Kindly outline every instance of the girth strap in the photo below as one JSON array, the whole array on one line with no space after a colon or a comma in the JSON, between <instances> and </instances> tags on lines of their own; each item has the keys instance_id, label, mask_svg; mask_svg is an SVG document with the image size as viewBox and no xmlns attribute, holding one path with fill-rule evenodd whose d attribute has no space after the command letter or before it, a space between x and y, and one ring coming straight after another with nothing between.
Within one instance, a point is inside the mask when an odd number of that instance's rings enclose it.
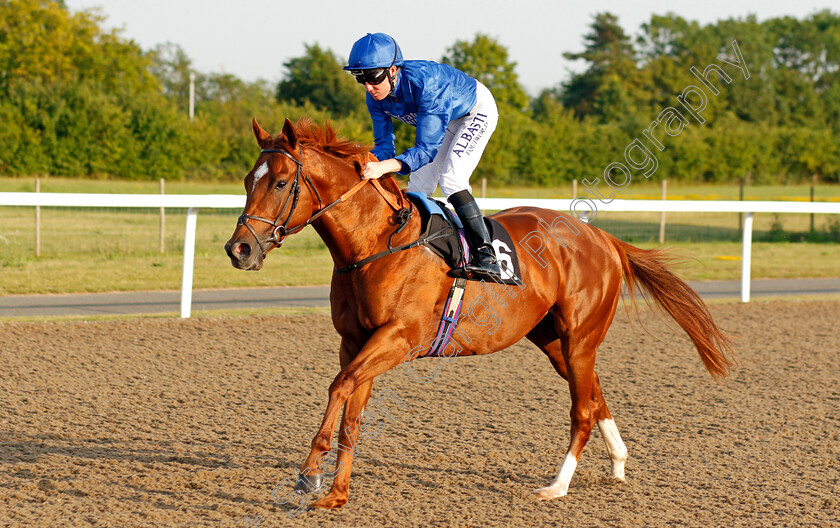
<instances>
[{"instance_id":1,"label":"girth strap","mask_svg":"<svg viewBox=\"0 0 840 528\"><path fill-rule=\"evenodd\" d=\"M450 341L459 318L464 296L466 284L466 279L458 277L455 281L450 290L436 336L431 345L428 352L422 356L417 357L445 357L450 358L457 355L460 349L456 349L455 353L451 354L445 354L443 353Z\"/></svg>"}]
</instances>

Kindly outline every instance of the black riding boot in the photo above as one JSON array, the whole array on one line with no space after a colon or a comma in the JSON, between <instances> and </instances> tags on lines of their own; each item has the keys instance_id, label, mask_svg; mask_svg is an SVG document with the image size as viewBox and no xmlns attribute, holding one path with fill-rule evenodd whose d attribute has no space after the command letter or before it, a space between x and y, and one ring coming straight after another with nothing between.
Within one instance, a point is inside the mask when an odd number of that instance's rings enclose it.
<instances>
[{"instance_id":1,"label":"black riding boot","mask_svg":"<svg viewBox=\"0 0 840 528\"><path fill-rule=\"evenodd\" d=\"M494 252L488 231L481 212L473 197L468 190L462 190L450 196L448 200L453 206L465 229L471 248L470 262L463 268L456 268L448 272L449 276L480 280L478 279L501 281L501 271Z\"/></svg>"}]
</instances>

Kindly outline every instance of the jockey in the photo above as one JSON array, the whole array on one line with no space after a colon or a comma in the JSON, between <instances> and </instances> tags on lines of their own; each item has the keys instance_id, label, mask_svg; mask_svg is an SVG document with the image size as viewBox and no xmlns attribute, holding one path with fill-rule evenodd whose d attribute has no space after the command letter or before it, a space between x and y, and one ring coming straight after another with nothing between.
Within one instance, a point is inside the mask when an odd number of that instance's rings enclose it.
<instances>
[{"instance_id":1,"label":"jockey","mask_svg":"<svg viewBox=\"0 0 840 528\"><path fill-rule=\"evenodd\" d=\"M403 60L401 50L393 38L383 33L368 34L354 43L346 68L367 91L366 102L372 119L375 143L372 154L382 161L366 163L361 175L368 179L378 178L387 173L410 174L408 190L431 196L438 185L454 208L468 235L471 248L471 262L465 267L450 271L450 276L500 280L500 270L482 214L472 195L469 180L497 124L498 113L494 97L484 85L451 66L430 61ZM396 156L392 117L416 127L415 146Z\"/></svg>"}]
</instances>

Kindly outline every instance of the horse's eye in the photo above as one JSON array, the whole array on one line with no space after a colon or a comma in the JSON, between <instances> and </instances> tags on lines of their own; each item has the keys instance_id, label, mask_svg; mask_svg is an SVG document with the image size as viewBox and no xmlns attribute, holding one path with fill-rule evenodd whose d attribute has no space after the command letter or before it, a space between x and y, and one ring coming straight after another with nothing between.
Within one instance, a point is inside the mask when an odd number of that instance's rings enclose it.
<instances>
[{"instance_id":1,"label":"horse's eye","mask_svg":"<svg viewBox=\"0 0 840 528\"><path fill-rule=\"evenodd\" d=\"M282 180L276 184L276 188L279 189L283 189L287 184L287 182Z\"/></svg>"}]
</instances>

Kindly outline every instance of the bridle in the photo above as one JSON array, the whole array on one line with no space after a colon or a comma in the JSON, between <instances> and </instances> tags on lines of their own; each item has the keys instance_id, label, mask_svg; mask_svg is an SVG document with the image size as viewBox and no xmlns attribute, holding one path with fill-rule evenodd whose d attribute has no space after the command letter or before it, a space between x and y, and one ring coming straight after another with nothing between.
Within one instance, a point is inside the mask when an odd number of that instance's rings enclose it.
<instances>
[{"instance_id":1,"label":"bridle","mask_svg":"<svg viewBox=\"0 0 840 528\"><path fill-rule=\"evenodd\" d=\"M302 146L299 145L299 160L284 149L262 149L260 153L274 153L281 154L295 163L297 167L294 180L292 181L289 193L284 201L280 211L275 220L244 213L240 216L237 223L243 225L251 232L260 248L264 259L269 250L281 246L287 236L296 233L312 223L322 215L360 190L366 183L371 182L391 206L400 216L401 224L397 232L401 231L411 216L410 209L406 210L403 206L402 194L396 206L389 198L377 180L362 179L349 190L343 194L339 198L323 207L321 198L312 180L303 170L302 157ZM304 222L293 227L287 227L297 207L301 188L301 176L314 194L318 201L320 208ZM266 241L270 246L266 249L254 229L247 220L254 220L264 222L274 227L272 234ZM280 221L289 205L289 211L282 223ZM409 214L402 214L398 211L405 211Z\"/></svg>"},{"instance_id":2,"label":"bridle","mask_svg":"<svg viewBox=\"0 0 840 528\"><path fill-rule=\"evenodd\" d=\"M308 225L329 208L322 208L306 222L292 228L287 228L288 223L293 215L298 203L301 188L300 179L302 175L307 184L312 190L321 206L321 199L312 181L303 171L302 162L283 149L263 149L260 153L279 153L293 161L297 166L295 177L291 185L289 193L284 201L279 214L275 220L244 213L238 218L238 224L242 224L251 232L260 248L264 257L271 248L281 246L286 237L290 234L296 233ZM272 234L266 241L270 246L266 249L252 226L248 223L248 219L265 222L274 227ZM280 221L289 205L291 206L285 219L281 224ZM299 147L299 154L302 158L302 147Z\"/></svg>"}]
</instances>

